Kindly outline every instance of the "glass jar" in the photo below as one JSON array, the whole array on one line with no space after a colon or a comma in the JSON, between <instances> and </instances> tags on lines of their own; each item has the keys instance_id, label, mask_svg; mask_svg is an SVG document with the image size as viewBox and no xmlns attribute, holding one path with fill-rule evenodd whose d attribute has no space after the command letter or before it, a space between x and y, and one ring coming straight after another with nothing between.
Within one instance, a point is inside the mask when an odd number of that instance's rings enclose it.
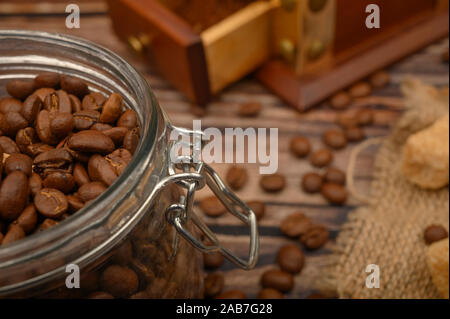
<instances>
[{"instance_id":1,"label":"glass jar","mask_svg":"<svg viewBox=\"0 0 450 319\"><path fill-rule=\"evenodd\" d=\"M0 31L0 97L6 95L5 86L10 79L31 78L44 71L58 72L77 77L86 81L92 91L100 91L109 94L116 91L123 96L125 105L137 113L142 131L141 140L132 160L122 175L101 196L69 218L44 232L35 234L13 243L0 247L0 297L93 298L105 298L110 295L120 298L200 298L203 293L203 280L201 252L219 251L242 268L250 269L255 265L258 253L258 236L254 213L230 191L225 186L215 172L205 163L194 163L189 156L180 162L172 161L170 151L175 142L170 139L172 131L198 138L199 133L173 127L168 121L144 79L125 61L113 53L90 42L63 35L25 31ZM230 211L250 227L250 246L248 260L238 258L220 244L216 237L193 211L194 191L208 185ZM207 239L208 244L204 244L201 238Z\"/></svg>"}]
</instances>

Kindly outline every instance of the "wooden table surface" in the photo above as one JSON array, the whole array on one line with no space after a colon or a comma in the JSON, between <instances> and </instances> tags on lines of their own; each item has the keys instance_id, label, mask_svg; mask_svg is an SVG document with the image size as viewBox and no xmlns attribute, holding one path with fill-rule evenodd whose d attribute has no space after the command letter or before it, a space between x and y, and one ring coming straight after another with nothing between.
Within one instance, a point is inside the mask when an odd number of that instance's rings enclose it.
<instances>
[{"instance_id":1,"label":"wooden table surface","mask_svg":"<svg viewBox=\"0 0 450 319\"><path fill-rule=\"evenodd\" d=\"M351 197L346 206L340 207L329 206L319 195L307 195L302 192L299 186L302 175L313 169L307 161L294 158L288 151L290 138L297 134L309 137L315 149L322 147L321 134L326 130L334 127L337 114L324 103L306 114L301 114L286 105L278 98L249 76L225 90L214 102L209 105L207 115L201 119L203 128L216 127L222 130L229 127L279 128L279 172L287 176L287 188L279 194L268 194L261 191L258 185L260 177L257 164L247 165L250 178L248 184L237 194L244 200L263 200L267 206L266 215L259 223L260 241L261 245L259 262L256 268L249 272L238 269L227 261L220 270L225 273L225 289L241 289L250 297L255 297L260 288L259 283L260 276L265 270L275 267L275 255L280 246L291 241L281 234L279 226L282 219L295 211L302 211L316 222L326 225L330 230L332 239L322 249L312 252L305 251L306 259L305 266L301 274L295 277L295 288L287 297L303 298L323 288L319 283L326 266L330 264L334 241L348 214L359 203ZM104 4L98 1L80 1L89 5L82 7L81 28L69 30L65 26L65 15L62 7L54 7L49 11L45 7L39 14L33 6L18 4L30 1L9 2L3 0L0 4L0 29L24 29L66 33L91 40L114 51L133 65L145 76L155 93L161 105L166 111L174 124L183 127L192 127L192 122L195 118L190 112L190 103L142 59L129 50L126 44L120 42L114 34ZM384 100L399 103L401 94L398 85L407 74L417 76L427 83L439 86L448 86L448 63L441 63L441 56L448 43L446 39L423 50L392 66L389 70L393 79L390 85L375 92L376 102L370 106L375 112L375 124L365 130L368 137L383 136L388 135L390 126L397 119L402 111L379 103ZM218 219L207 219L208 224L219 234L219 238L235 251L245 256L248 243L246 228L231 216L225 216ZM376 149L372 149L361 155L356 168L356 180L360 192L370 192L371 175ZM251 101L260 102L263 106L261 114L256 118L249 119L236 116L239 104ZM334 165L345 170L353 145L336 153ZM230 164L214 164L213 166L223 177ZM352 108L368 104L366 100L355 104ZM202 191L197 198L205 196L206 192Z\"/></svg>"}]
</instances>

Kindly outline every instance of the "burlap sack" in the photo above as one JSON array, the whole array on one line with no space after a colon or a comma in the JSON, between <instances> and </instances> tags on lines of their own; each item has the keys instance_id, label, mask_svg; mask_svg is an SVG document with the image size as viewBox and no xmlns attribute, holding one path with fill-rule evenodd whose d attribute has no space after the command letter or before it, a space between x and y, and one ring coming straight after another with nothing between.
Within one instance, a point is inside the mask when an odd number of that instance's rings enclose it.
<instances>
[{"instance_id":1,"label":"burlap sack","mask_svg":"<svg viewBox=\"0 0 450 319\"><path fill-rule=\"evenodd\" d=\"M350 213L348 221L344 226L337 240L336 263L331 273L333 285L337 288L337 293L340 298L440 298L432 282L430 273L427 267L423 231L429 224L442 224L448 229L449 221L449 192L448 187L438 191L426 191L411 184L402 175L400 167L403 146L408 136L430 125L437 119L449 112L448 96L431 87L425 86L416 80L408 79L402 86L405 97L405 104L408 109L395 127L391 136L383 140L376 159L374 178L371 188L370 196L366 205ZM380 288L367 288L366 283L366 267L370 264L379 265L380 275Z\"/></svg>"}]
</instances>

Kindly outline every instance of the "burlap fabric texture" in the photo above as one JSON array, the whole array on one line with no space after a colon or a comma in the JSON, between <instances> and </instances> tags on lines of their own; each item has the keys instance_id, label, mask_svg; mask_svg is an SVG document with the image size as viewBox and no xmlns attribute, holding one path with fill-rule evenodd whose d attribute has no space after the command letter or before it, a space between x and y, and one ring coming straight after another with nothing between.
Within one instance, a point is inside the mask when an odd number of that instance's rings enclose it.
<instances>
[{"instance_id":1,"label":"burlap fabric texture","mask_svg":"<svg viewBox=\"0 0 450 319\"><path fill-rule=\"evenodd\" d=\"M436 191L427 191L413 185L406 180L401 172L402 147L409 135L427 127L449 111L448 95L410 78L403 83L402 88L405 98L406 111L393 130L392 135L383 140L377 155L374 176L369 197L365 205L350 213L348 221L338 236L336 254L336 263L331 272L331 282L340 298L439 298L426 263L426 248L423 238L423 231L429 224L442 224L448 229L449 221L449 187ZM366 283L366 267L371 263L379 266L380 288L367 288Z\"/></svg>"}]
</instances>

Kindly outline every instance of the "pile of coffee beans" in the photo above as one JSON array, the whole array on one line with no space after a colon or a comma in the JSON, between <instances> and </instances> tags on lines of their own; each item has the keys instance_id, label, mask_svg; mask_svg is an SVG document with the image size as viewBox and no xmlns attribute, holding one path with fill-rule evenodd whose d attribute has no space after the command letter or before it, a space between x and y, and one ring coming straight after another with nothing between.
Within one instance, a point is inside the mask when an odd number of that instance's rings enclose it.
<instances>
[{"instance_id":1,"label":"pile of coffee beans","mask_svg":"<svg viewBox=\"0 0 450 319\"><path fill-rule=\"evenodd\" d=\"M107 96L99 92L91 92L85 82L77 78L56 73L42 73L32 80L13 79L7 85L7 91L10 96L0 99L0 243L4 245L45 230L57 224L82 208L104 192L118 177L130 162L140 140L140 130L136 112L124 108L122 97L117 92Z\"/></svg>"}]
</instances>

